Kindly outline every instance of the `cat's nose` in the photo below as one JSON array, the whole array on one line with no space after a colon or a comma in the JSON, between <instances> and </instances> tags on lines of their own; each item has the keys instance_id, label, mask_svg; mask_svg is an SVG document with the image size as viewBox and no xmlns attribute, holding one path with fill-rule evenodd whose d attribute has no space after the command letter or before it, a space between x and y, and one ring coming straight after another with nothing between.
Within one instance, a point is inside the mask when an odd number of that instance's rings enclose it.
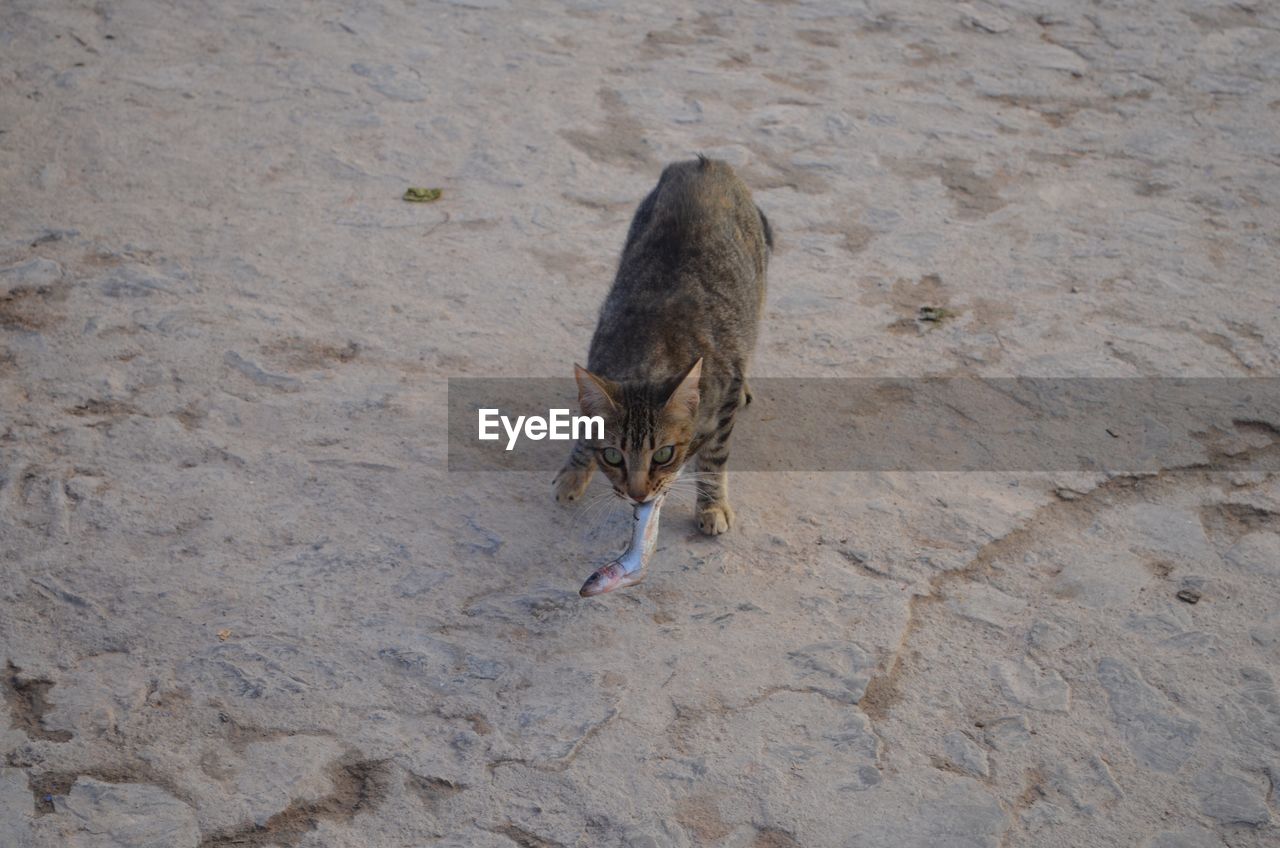
<instances>
[{"instance_id":1,"label":"cat's nose","mask_svg":"<svg viewBox=\"0 0 1280 848\"><path fill-rule=\"evenodd\" d=\"M643 483L637 482L628 482L627 489L628 496L637 504L643 503L649 494L647 488Z\"/></svg>"}]
</instances>

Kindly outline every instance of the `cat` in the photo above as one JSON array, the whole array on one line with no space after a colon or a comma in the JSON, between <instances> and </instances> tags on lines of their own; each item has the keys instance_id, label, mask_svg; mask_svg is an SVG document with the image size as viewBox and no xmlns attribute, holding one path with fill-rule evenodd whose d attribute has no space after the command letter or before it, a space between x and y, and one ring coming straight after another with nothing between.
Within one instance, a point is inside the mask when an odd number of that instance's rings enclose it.
<instances>
[{"instance_id":1,"label":"cat","mask_svg":"<svg viewBox=\"0 0 1280 848\"><path fill-rule=\"evenodd\" d=\"M582 414L604 417L604 439L577 442L553 484L557 502L570 502L581 498L597 467L601 468L620 497L637 505L667 492L688 460L696 459L696 520L702 533L719 536L732 526L735 517L728 498L726 467L735 416L752 398L745 375L754 349L766 291L766 269L773 247L773 229L730 164L699 155L696 160L667 165L654 189L641 202L630 225L613 285L602 305L585 369L574 364Z\"/></svg>"}]
</instances>

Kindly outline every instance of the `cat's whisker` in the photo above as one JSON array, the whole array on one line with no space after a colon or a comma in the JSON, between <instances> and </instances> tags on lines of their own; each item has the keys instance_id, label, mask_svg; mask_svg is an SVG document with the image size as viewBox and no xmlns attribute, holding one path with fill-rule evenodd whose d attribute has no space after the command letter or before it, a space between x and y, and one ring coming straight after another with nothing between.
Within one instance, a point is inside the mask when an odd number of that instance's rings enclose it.
<instances>
[{"instance_id":1,"label":"cat's whisker","mask_svg":"<svg viewBox=\"0 0 1280 848\"><path fill-rule=\"evenodd\" d=\"M668 490L677 494L706 494L710 492L710 489L701 485L678 485L672 488Z\"/></svg>"},{"instance_id":2,"label":"cat's whisker","mask_svg":"<svg viewBox=\"0 0 1280 848\"><path fill-rule=\"evenodd\" d=\"M616 508L615 498L607 493L596 497L584 512L584 517L589 517L593 518L597 517L602 513L608 513L612 511Z\"/></svg>"},{"instance_id":3,"label":"cat's whisker","mask_svg":"<svg viewBox=\"0 0 1280 848\"><path fill-rule=\"evenodd\" d=\"M590 524L597 516L601 508L604 504L599 501L595 501L578 511L573 518L573 528L576 530L583 526Z\"/></svg>"},{"instance_id":4,"label":"cat's whisker","mask_svg":"<svg viewBox=\"0 0 1280 848\"><path fill-rule=\"evenodd\" d=\"M671 481L666 484L666 488L688 488L688 487L700 485L700 481L688 480L680 480L678 481Z\"/></svg>"},{"instance_id":5,"label":"cat's whisker","mask_svg":"<svg viewBox=\"0 0 1280 848\"><path fill-rule=\"evenodd\" d=\"M604 494L598 494L581 501L575 509L574 514L575 518L587 511L594 506L601 502L604 498Z\"/></svg>"},{"instance_id":6,"label":"cat's whisker","mask_svg":"<svg viewBox=\"0 0 1280 848\"><path fill-rule=\"evenodd\" d=\"M668 483L664 490L669 494L691 494L695 496L706 495L709 490L696 481L690 480L677 480Z\"/></svg>"},{"instance_id":7,"label":"cat's whisker","mask_svg":"<svg viewBox=\"0 0 1280 848\"><path fill-rule=\"evenodd\" d=\"M615 510L614 493L610 491L595 496L582 504L575 513L571 525L574 532L582 531L584 535L588 535L602 525Z\"/></svg>"},{"instance_id":8,"label":"cat's whisker","mask_svg":"<svg viewBox=\"0 0 1280 848\"><path fill-rule=\"evenodd\" d=\"M588 523L584 523L578 533L580 538L585 540L595 538L604 527L610 523L613 517L613 513L607 510L602 510L595 513L593 519Z\"/></svg>"}]
</instances>

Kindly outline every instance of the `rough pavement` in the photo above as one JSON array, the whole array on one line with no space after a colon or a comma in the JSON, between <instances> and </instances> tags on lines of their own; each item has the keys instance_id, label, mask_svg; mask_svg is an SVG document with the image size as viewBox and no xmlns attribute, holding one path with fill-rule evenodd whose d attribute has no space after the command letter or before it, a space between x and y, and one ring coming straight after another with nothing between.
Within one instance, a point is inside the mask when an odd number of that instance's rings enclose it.
<instances>
[{"instance_id":1,"label":"rough pavement","mask_svg":"<svg viewBox=\"0 0 1280 848\"><path fill-rule=\"evenodd\" d=\"M1273 475L1172 469L1139 477L1092 474L742 474L733 482L740 525L717 541L699 537L678 503L669 506L648 582L597 602L577 598L580 580L626 538L626 514L564 511L551 502L548 475L449 475L444 469L447 376L566 376L584 350L631 211L665 162L702 151L738 166L780 235L756 373L777 376L959 375L1276 376L1280 363L1280 13L1267 2L895 2L549 3L485 1L340 3L9 2L0 9L0 501L0 845L98 848L648 846L1274 846L1280 770L1280 486ZM1227 433L1236 453L1276 451L1278 420ZM443 187L438 203L402 203L406 186Z\"/></svg>"}]
</instances>

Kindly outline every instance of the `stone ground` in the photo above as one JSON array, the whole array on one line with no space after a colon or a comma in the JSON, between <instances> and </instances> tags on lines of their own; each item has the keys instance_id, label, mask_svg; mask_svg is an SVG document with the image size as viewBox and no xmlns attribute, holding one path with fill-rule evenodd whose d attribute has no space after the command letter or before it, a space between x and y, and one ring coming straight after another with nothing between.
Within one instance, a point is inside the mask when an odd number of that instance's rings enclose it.
<instances>
[{"instance_id":1,"label":"stone ground","mask_svg":"<svg viewBox=\"0 0 1280 848\"><path fill-rule=\"evenodd\" d=\"M0 711L0 843L7 847L421 846L1149 846L1155 848L1277 845L1280 810L1280 483L1274 475L1172 469L1156 474L739 474L735 487L740 526L716 541L698 537L682 503L669 506L648 583L590 603L575 596L581 578L626 536L628 517L559 509L546 476L447 474L444 417L447 376L565 376L583 353L631 211L666 162L701 150L737 165L780 233L756 373L777 376L958 375L1275 376L1280 369L1280 13L1268 2L718 2L432 2L300 3L8 0L0 11L0 639L6 708ZM1277 421L1240 433L1241 450L1275 453ZM442 186L436 204L402 203L408 185ZM916 321L920 305L946 308L949 321Z\"/></svg>"}]
</instances>

